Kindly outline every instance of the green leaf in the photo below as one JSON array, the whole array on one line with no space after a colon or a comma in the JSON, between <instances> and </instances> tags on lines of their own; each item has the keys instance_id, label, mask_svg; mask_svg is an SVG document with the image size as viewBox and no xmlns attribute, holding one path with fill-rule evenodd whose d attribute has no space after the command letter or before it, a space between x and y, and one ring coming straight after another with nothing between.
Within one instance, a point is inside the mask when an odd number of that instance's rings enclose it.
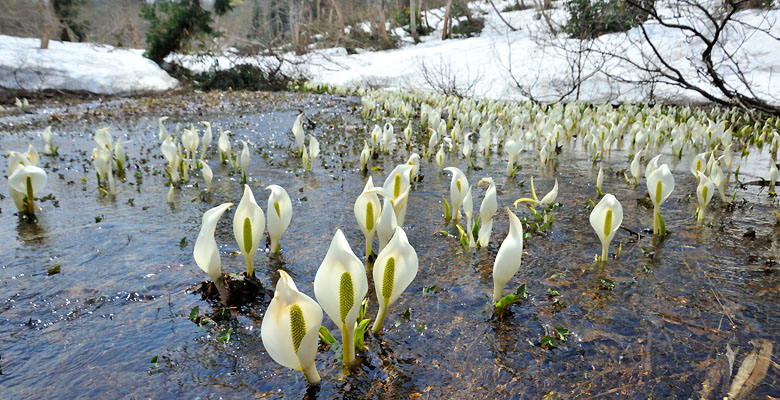
<instances>
[{"instance_id":1,"label":"green leaf","mask_svg":"<svg viewBox=\"0 0 780 400\"><path fill-rule=\"evenodd\" d=\"M189 318L191 321L195 321L198 319L199 313L199 306L196 306L192 308L190 314L189 313Z\"/></svg>"},{"instance_id":2,"label":"green leaf","mask_svg":"<svg viewBox=\"0 0 780 400\"><path fill-rule=\"evenodd\" d=\"M450 206L446 199L447 198L443 198L444 206L445 210L444 214L445 220L445 222L450 220L451 219L451 215Z\"/></svg>"},{"instance_id":3,"label":"green leaf","mask_svg":"<svg viewBox=\"0 0 780 400\"><path fill-rule=\"evenodd\" d=\"M516 295L520 296L523 299L527 299L529 296L529 294L527 290L526 284L523 284L519 286L516 292Z\"/></svg>"},{"instance_id":4,"label":"green leaf","mask_svg":"<svg viewBox=\"0 0 780 400\"><path fill-rule=\"evenodd\" d=\"M356 327L354 342L356 349L363 351L368 349L367 348L364 343L365 333L371 319L362 319L358 324L357 329Z\"/></svg>"},{"instance_id":5,"label":"green leaf","mask_svg":"<svg viewBox=\"0 0 780 400\"><path fill-rule=\"evenodd\" d=\"M457 228L460 234L460 241L462 246L464 247L468 247L468 239L467 235L465 231L460 225L456 225Z\"/></svg>"},{"instance_id":6,"label":"green leaf","mask_svg":"<svg viewBox=\"0 0 780 400\"><path fill-rule=\"evenodd\" d=\"M434 286L427 287L423 287L423 295L425 296L429 295L433 295L439 292L439 285L437 284L432 285Z\"/></svg>"},{"instance_id":7,"label":"green leaf","mask_svg":"<svg viewBox=\"0 0 780 400\"><path fill-rule=\"evenodd\" d=\"M544 335L541 340L539 346L548 349L553 349L558 347L558 345L556 341L552 336L548 335Z\"/></svg>"},{"instance_id":8,"label":"green leaf","mask_svg":"<svg viewBox=\"0 0 780 400\"><path fill-rule=\"evenodd\" d=\"M336 342L336 340L325 326L321 326L319 329L319 336L321 340L329 346Z\"/></svg>"},{"instance_id":9,"label":"green leaf","mask_svg":"<svg viewBox=\"0 0 780 400\"><path fill-rule=\"evenodd\" d=\"M231 328L227 328L222 331L217 338L218 341L226 343L229 343L231 334L234 330Z\"/></svg>"},{"instance_id":10,"label":"green leaf","mask_svg":"<svg viewBox=\"0 0 780 400\"><path fill-rule=\"evenodd\" d=\"M566 342L568 337L572 335L572 332L566 328L562 326L556 326L554 332L555 330L555 334L560 341L565 342Z\"/></svg>"},{"instance_id":11,"label":"green leaf","mask_svg":"<svg viewBox=\"0 0 780 400\"><path fill-rule=\"evenodd\" d=\"M660 236L666 236L667 232L665 226L665 222L661 214L659 212L658 216L659 220L659 232Z\"/></svg>"},{"instance_id":12,"label":"green leaf","mask_svg":"<svg viewBox=\"0 0 780 400\"><path fill-rule=\"evenodd\" d=\"M365 318L367 312L367 309L368 299L364 299L361 303L360 310L359 308L358 320L366 319Z\"/></svg>"}]
</instances>

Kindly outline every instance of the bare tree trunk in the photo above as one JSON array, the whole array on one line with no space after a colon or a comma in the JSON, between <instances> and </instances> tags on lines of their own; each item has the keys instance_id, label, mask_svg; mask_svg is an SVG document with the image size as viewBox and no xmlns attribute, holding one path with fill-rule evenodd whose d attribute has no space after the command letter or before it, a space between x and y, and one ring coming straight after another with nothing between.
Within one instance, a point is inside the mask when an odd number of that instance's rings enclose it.
<instances>
[{"instance_id":1,"label":"bare tree trunk","mask_svg":"<svg viewBox=\"0 0 780 400\"><path fill-rule=\"evenodd\" d=\"M420 21L421 27L424 20L426 28L427 27L431 27L427 19L427 12L422 12L422 10L425 10L424 1L426 0L419 0L418 16Z\"/></svg>"},{"instance_id":2,"label":"bare tree trunk","mask_svg":"<svg viewBox=\"0 0 780 400\"><path fill-rule=\"evenodd\" d=\"M452 0L448 0L447 2L445 14L443 22L442 40L444 40L448 39L449 35L449 26L450 24Z\"/></svg>"},{"instance_id":3,"label":"bare tree trunk","mask_svg":"<svg viewBox=\"0 0 780 400\"><path fill-rule=\"evenodd\" d=\"M339 37L341 37L344 33L344 22L340 6L338 0L330 0L331 7L333 11L335 11L337 23L340 30L339 33Z\"/></svg>"},{"instance_id":4,"label":"bare tree trunk","mask_svg":"<svg viewBox=\"0 0 780 400\"><path fill-rule=\"evenodd\" d=\"M49 2L45 0L39 0L38 3L41 15L42 16L40 29L41 39L40 49L48 49L49 41L52 35L52 33L55 29L57 24L56 22L56 18L52 15L53 13L49 6Z\"/></svg>"},{"instance_id":5,"label":"bare tree trunk","mask_svg":"<svg viewBox=\"0 0 780 400\"><path fill-rule=\"evenodd\" d=\"M381 40L384 47L388 49L392 47L387 31L386 26L386 21L384 11L386 3L386 0L380 0L379 4L378 15L378 23L379 35Z\"/></svg>"},{"instance_id":6,"label":"bare tree trunk","mask_svg":"<svg viewBox=\"0 0 780 400\"><path fill-rule=\"evenodd\" d=\"M289 20L290 32L294 51L298 54L302 54L303 52L301 40L300 29L300 17L301 17L299 8L297 4L295 4L295 0L288 0Z\"/></svg>"},{"instance_id":7,"label":"bare tree trunk","mask_svg":"<svg viewBox=\"0 0 780 400\"><path fill-rule=\"evenodd\" d=\"M417 4L416 0L410 0L410 7L409 11L410 17L410 29L412 37L415 43L419 43L420 41L417 29L417 25L416 21L417 15Z\"/></svg>"}]
</instances>

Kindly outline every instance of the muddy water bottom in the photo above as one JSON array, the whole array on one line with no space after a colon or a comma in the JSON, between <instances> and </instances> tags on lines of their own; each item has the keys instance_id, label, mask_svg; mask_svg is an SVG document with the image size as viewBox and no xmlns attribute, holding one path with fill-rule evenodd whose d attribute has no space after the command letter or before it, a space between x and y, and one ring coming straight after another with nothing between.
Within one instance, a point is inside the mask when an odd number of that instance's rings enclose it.
<instances>
[{"instance_id":1,"label":"muddy water bottom","mask_svg":"<svg viewBox=\"0 0 780 400\"><path fill-rule=\"evenodd\" d=\"M729 209L713 200L704 227L694 226L695 184L686 159L673 166L678 187L661 209L671 235L659 242L643 232L652 225L652 211L640 204L646 187L627 185L620 172L628 166L625 152L612 152L603 190L615 194L624 206L624 227L613 242L612 253L622 244L621 256L602 266L592 263L601 246L588 223L589 201L596 200L595 170L576 142L566 145L555 166L538 170L535 153L523 152L517 176L507 180L504 160L495 152L489 165L480 158L473 169L450 153L451 164L466 171L471 184L488 175L497 181L499 205L490 246L471 253L460 247L455 226L444 223L441 196L449 196L449 176L438 173L434 162L422 161L423 179L410 195L405 230L420 259L420 270L414 282L390 310L383 334L367 338L368 351L358 352L360 366L348 377L341 376L338 350L322 346L316 360L323 380L319 387L308 388L301 374L275 364L263 349L259 328L268 299L263 297L242 307L225 307L194 292L206 277L191 258L203 211L228 200L237 204L243 191L237 177L210 156L215 176L211 196L201 196L204 186L198 174L176 191L174 205L168 204L156 117L169 114L168 131L207 120L214 126L216 148L217 126L233 132L233 151L240 150L238 139L248 140L253 148L248 175L258 203L265 209L268 184L285 186L293 202L293 220L282 239L279 259L257 254L254 272L263 286L272 290L281 268L289 272L302 292L313 295L312 281L337 227L343 230L357 256L363 257L364 240L353 215L353 204L368 178L359 171L359 150L373 121L363 121L355 114L358 99L323 95L238 93L183 94L158 98L140 98L17 121L0 131L0 149L23 151L31 140L41 151L40 131L51 123L60 149L57 157L41 156L49 180L36 224L19 221L3 184L0 221L0 383L7 398L173 398L190 397L339 398L670 398L695 396L706 380L714 397L726 396L732 376L749 352L767 343L778 346L780 283L778 264L780 230L772 214L779 204L757 188L737 189L737 206ZM503 207L520 197L528 197L531 174L538 192L547 192L557 176L561 186L552 229L526 239L522 268L506 288L507 292L525 283L530 297L499 316L490 307L492 262L509 226ZM122 139L131 162L114 198L99 194L89 158L93 133L103 126ZM323 150L311 173L303 174L289 131L300 109L306 111L306 131L319 139ZM245 267L232 234L232 213L225 213L216 232L224 272L239 275ZM393 166L406 160L411 151L400 146L372 163L374 184L380 184ZM780 394L779 369L771 366L751 394L757 397ZM559 326L573 334L553 348L539 344ZM475 209L483 199L485 187L474 188ZM369 315L374 318L377 303L369 291ZM517 208L518 216L531 216L527 209ZM328 319L323 324L338 332Z\"/></svg>"}]
</instances>

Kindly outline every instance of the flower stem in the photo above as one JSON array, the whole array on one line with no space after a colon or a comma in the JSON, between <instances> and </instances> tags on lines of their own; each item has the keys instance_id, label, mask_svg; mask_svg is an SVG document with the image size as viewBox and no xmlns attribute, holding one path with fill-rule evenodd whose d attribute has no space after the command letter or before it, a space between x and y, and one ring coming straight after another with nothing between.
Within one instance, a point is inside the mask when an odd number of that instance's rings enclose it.
<instances>
[{"instance_id":1,"label":"flower stem","mask_svg":"<svg viewBox=\"0 0 780 400\"><path fill-rule=\"evenodd\" d=\"M494 305L496 303L503 298L503 288L504 284L500 285L498 283L494 283L493 301Z\"/></svg>"},{"instance_id":2,"label":"flower stem","mask_svg":"<svg viewBox=\"0 0 780 400\"><path fill-rule=\"evenodd\" d=\"M319 383L321 379L317 370L315 362L303 367L302 371L308 383L313 385Z\"/></svg>"},{"instance_id":3,"label":"flower stem","mask_svg":"<svg viewBox=\"0 0 780 400\"><path fill-rule=\"evenodd\" d=\"M659 233L659 214L656 206L654 209L654 224L653 231L654 235L658 235Z\"/></svg>"},{"instance_id":4,"label":"flower stem","mask_svg":"<svg viewBox=\"0 0 780 400\"><path fill-rule=\"evenodd\" d=\"M382 304L379 309L378 314L374 323L372 327L372 332L377 333L381 331L384 320L386 315L387 309L387 304Z\"/></svg>"},{"instance_id":5,"label":"flower stem","mask_svg":"<svg viewBox=\"0 0 780 400\"><path fill-rule=\"evenodd\" d=\"M34 207L34 196L32 184L30 175L29 177L28 175L26 179L27 199L27 208L28 206L27 213L30 215L34 215L35 208Z\"/></svg>"},{"instance_id":6,"label":"flower stem","mask_svg":"<svg viewBox=\"0 0 780 400\"><path fill-rule=\"evenodd\" d=\"M247 275L250 277L254 277L253 261L251 260L249 256L246 257L247 269Z\"/></svg>"},{"instance_id":7,"label":"flower stem","mask_svg":"<svg viewBox=\"0 0 780 400\"><path fill-rule=\"evenodd\" d=\"M355 355L354 334L351 336L347 329L345 324L342 324L341 331L342 337L343 351L343 355L344 371L345 375L349 375L349 371L351 366L355 359Z\"/></svg>"}]
</instances>

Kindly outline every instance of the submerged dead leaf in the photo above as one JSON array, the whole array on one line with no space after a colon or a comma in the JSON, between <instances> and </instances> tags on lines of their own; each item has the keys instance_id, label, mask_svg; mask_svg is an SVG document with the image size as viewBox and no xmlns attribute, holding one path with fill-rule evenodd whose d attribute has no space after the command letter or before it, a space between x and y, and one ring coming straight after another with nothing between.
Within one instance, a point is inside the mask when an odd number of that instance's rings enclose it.
<instances>
[{"instance_id":1,"label":"submerged dead leaf","mask_svg":"<svg viewBox=\"0 0 780 400\"><path fill-rule=\"evenodd\" d=\"M767 340L762 340L760 349L754 349L746 356L733 380L728 393L728 398L745 398L765 377L770 366L773 344Z\"/></svg>"}]
</instances>

